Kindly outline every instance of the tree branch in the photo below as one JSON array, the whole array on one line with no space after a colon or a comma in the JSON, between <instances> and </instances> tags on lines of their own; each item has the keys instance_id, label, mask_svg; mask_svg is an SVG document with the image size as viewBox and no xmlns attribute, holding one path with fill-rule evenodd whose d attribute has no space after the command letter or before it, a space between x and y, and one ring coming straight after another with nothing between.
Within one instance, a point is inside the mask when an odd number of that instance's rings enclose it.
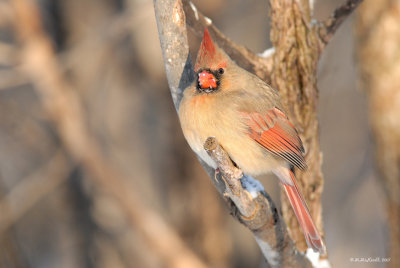
<instances>
[{"instance_id":1,"label":"tree branch","mask_svg":"<svg viewBox=\"0 0 400 268\"><path fill-rule=\"evenodd\" d=\"M209 137L204 144L204 148L213 160L217 163L219 170L215 175L215 179L226 186L221 194L234 204L232 214L243 224L253 232L254 237L267 261L271 267L311 267L311 263L301 254L297 251L293 241L288 234L286 226L278 212L275 205L272 200L262 187L261 183L249 176L243 175L242 171L234 166L228 154L224 151L215 138Z\"/></svg>"},{"instance_id":2,"label":"tree branch","mask_svg":"<svg viewBox=\"0 0 400 268\"><path fill-rule=\"evenodd\" d=\"M230 198L234 203L238 209L241 214L247 218L253 218L257 205L253 202L251 197L244 190L241 185L240 179L243 177L243 173L240 169L235 167L230 159L228 154L224 151L215 138L209 137L204 144L204 148L210 156L217 164L224 180L225 186L224 196ZM219 172L216 172L216 176L220 175Z\"/></svg>"},{"instance_id":3,"label":"tree branch","mask_svg":"<svg viewBox=\"0 0 400 268\"><path fill-rule=\"evenodd\" d=\"M319 142L319 130L317 114L318 100L318 93L316 77L316 68L320 53L320 48L318 38L314 29L310 27L311 15L308 0L269 0L271 8L271 41L276 50L274 56L274 70L272 74L272 87L279 90L282 103L291 121L298 131L306 152L305 156L308 167L307 171L296 170L296 178L308 205L315 224L323 237L323 227L321 197L323 186L323 175L321 169L322 160ZM281 190L281 197L282 215L290 231L290 235L299 251L305 252L308 247L305 241L303 232L300 227L295 214L285 192Z\"/></svg>"},{"instance_id":4,"label":"tree branch","mask_svg":"<svg viewBox=\"0 0 400 268\"><path fill-rule=\"evenodd\" d=\"M297 251L287 231L286 227L270 197L265 192L262 187L254 187L262 184L252 178L246 176L242 178L242 171L234 166L226 152L222 149L214 138L209 138L204 145L205 149L218 164L220 172L215 173L213 169L200 160L219 192L231 206L237 219L251 230L264 256L272 267L311 267L311 263L304 256ZM171 0L160 1L155 0L154 5L159 34L168 81L175 106L178 109L183 90L188 86L188 82L193 80L193 67L190 59L185 22L196 31L203 33L205 26L209 27L211 33L224 45L232 50L236 50L238 54L242 53L244 61L249 54L244 55L247 52L224 37L213 27L208 19L198 12L192 3Z\"/></svg>"},{"instance_id":5,"label":"tree branch","mask_svg":"<svg viewBox=\"0 0 400 268\"><path fill-rule=\"evenodd\" d=\"M182 3L180 0L174 2L169 0L163 1L154 0L154 6L162 52L165 65L168 82L175 107L178 110L184 89L191 84L194 79L194 73L192 63L190 57L189 50L186 27L186 21Z\"/></svg>"},{"instance_id":6,"label":"tree branch","mask_svg":"<svg viewBox=\"0 0 400 268\"><path fill-rule=\"evenodd\" d=\"M323 22L318 28L318 33L320 41L325 45L331 40L336 31L343 22L357 7L363 0L346 0L346 2L336 9L330 17Z\"/></svg>"}]
</instances>

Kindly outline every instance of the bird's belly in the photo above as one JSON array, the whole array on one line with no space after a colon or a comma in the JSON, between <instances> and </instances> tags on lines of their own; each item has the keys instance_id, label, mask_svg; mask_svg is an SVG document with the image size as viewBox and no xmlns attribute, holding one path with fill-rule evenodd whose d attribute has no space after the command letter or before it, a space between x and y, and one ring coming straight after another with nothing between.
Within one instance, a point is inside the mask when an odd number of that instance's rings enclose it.
<instances>
[{"instance_id":1,"label":"bird's belly","mask_svg":"<svg viewBox=\"0 0 400 268\"><path fill-rule=\"evenodd\" d=\"M189 145L194 152L208 165L215 169L217 168L217 164L212 159L205 150L204 147L204 143L208 137L214 136L212 135L199 135L200 132L199 132L194 129L186 129L188 130L184 131L184 135L189 144Z\"/></svg>"},{"instance_id":2,"label":"bird's belly","mask_svg":"<svg viewBox=\"0 0 400 268\"><path fill-rule=\"evenodd\" d=\"M281 164L281 160L277 158L266 150L253 140L246 134L244 134L234 139L226 139L225 143L221 144L225 149L237 166L241 168L244 173L254 176L270 173L270 172Z\"/></svg>"},{"instance_id":3,"label":"bird's belly","mask_svg":"<svg viewBox=\"0 0 400 268\"><path fill-rule=\"evenodd\" d=\"M193 99L190 101L184 98L179 111L183 133L191 148L203 161L213 168L217 168L216 164L207 153L204 148L204 143L208 137L215 137L219 143L225 150L242 171L250 175L258 175L268 173L281 164L282 160L277 158L252 139L247 133L247 127L244 123L240 121L240 115L236 110L231 107L227 107L222 111L216 108L225 107L217 103L215 107L211 99ZM217 113L210 111L220 111Z\"/></svg>"},{"instance_id":4,"label":"bird's belly","mask_svg":"<svg viewBox=\"0 0 400 268\"><path fill-rule=\"evenodd\" d=\"M217 165L207 153L204 148L204 143L208 137L215 137L219 143L229 155L231 158L244 173L255 176L268 173L280 165L281 160L275 157L253 140L241 129L225 129L220 127L211 128L207 131L204 129L200 130L196 130L195 127L186 131L185 136L188 141L191 148L202 160L215 169Z\"/></svg>"}]
</instances>

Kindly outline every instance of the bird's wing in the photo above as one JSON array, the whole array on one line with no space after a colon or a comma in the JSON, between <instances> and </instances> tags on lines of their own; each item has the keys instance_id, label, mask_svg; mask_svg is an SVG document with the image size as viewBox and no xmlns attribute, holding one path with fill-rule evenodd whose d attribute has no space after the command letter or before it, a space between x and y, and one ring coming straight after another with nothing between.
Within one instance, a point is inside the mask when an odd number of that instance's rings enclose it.
<instances>
[{"instance_id":1,"label":"bird's wing","mask_svg":"<svg viewBox=\"0 0 400 268\"><path fill-rule=\"evenodd\" d=\"M241 112L248 130L248 135L269 152L284 159L293 165L304 170L307 166L303 155L304 151L304 148L296 130L292 123L291 123L283 112L277 108L272 108L263 113L257 112Z\"/></svg>"}]
</instances>

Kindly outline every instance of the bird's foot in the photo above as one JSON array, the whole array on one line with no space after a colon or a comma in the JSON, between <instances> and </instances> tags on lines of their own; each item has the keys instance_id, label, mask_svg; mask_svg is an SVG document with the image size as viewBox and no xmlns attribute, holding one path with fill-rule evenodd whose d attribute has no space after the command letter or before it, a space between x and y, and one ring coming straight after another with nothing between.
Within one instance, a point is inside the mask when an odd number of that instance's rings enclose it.
<instances>
[{"instance_id":1,"label":"bird's foot","mask_svg":"<svg viewBox=\"0 0 400 268\"><path fill-rule=\"evenodd\" d=\"M220 170L221 169L217 168L216 167L214 175L214 179L217 183L218 181L217 176L220 172Z\"/></svg>"}]
</instances>

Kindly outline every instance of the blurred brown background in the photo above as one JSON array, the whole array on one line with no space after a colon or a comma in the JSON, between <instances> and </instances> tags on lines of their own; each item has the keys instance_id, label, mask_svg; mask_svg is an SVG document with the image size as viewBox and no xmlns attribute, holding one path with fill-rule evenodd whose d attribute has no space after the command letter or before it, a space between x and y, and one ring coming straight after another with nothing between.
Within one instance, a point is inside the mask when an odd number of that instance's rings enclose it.
<instances>
[{"instance_id":1,"label":"blurred brown background","mask_svg":"<svg viewBox=\"0 0 400 268\"><path fill-rule=\"evenodd\" d=\"M101 148L101 152L107 161L130 179L130 187L177 230L189 247L212 267L263 267L263 260L250 232L232 219L215 189L183 138L167 85L151 0L38 0L45 29L53 42L63 74L79 96L84 108L83 120L87 125L91 137ZM87 177L91 175L74 159L67 157L59 136L42 105L35 87L23 70L24 60L13 26L13 15L6 1L0 0L0 227L0 266L5 267L163 267L162 259L154 253L137 228L130 223L116 201L102 188ZM327 246L333 267L384 267L383 263L353 263L350 258L386 257L387 228L382 189L375 174L372 141L368 125L366 101L364 95L357 87L357 71L355 61L353 29L354 14L341 27L323 55L319 65L321 143L324 159L325 190L323 196L324 220ZM267 1L257 0L244 1L210 0L194 2L228 37L258 53L269 47L268 9ZM342 0L316 1L314 14L317 19L325 19ZM263 178L266 189L278 203L278 180ZM200 41L195 36L191 37L194 56Z\"/></svg>"}]
</instances>

